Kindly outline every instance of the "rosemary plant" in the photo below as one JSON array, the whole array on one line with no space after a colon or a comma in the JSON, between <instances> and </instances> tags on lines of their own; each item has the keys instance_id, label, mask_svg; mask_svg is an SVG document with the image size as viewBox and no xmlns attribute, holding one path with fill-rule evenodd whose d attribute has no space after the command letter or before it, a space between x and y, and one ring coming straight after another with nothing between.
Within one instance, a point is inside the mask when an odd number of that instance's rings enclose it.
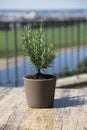
<instances>
[{"instance_id":1,"label":"rosemary plant","mask_svg":"<svg viewBox=\"0 0 87 130\"><path fill-rule=\"evenodd\" d=\"M36 67L38 75L39 74L41 74L41 69L45 69L50 66L50 65L53 61L55 57L56 53L56 46L55 42L52 41L48 42L48 35L44 28L43 24L41 22L39 29L33 29L30 27L26 26L24 27L23 36L23 48L25 53L30 59L32 63L32 65L34 65Z\"/></svg>"}]
</instances>

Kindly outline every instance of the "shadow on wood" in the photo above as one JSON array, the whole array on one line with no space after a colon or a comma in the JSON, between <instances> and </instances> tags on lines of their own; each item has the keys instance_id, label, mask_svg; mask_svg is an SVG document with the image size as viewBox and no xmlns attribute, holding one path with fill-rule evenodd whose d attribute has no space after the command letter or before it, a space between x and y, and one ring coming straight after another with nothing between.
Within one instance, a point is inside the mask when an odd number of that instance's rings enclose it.
<instances>
[{"instance_id":1,"label":"shadow on wood","mask_svg":"<svg viewBox=\"0 0 87 130\"><path fill-rule=\"evenodd\" d=\"M75 107L79 105L83 105L85 103L84 96L83 94L83 96L79 96L69 97L70 96L63 97L59 99L55 99L54 101L53 108L60 108L71 107Z\"/></svg>"}]
</instances>

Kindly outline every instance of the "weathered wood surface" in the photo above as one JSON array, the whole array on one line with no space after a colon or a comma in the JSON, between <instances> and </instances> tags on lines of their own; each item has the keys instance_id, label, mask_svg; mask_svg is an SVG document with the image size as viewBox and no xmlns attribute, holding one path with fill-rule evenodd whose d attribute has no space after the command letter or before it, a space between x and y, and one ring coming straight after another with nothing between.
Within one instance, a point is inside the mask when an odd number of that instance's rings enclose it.
<instances>
[{"instance_id":1,"label":"weathered wood surface","mask_svg":"<svg viewBox=\"0 0 87 130\"><path fill-rule=\"evenodd\" d=\"M28 108L25 97L24 89L23 87L19 88L15 88L11 89L12 88L6 88L0 87L0 130L87 130L87 89L86 87L82 88L78 89L80 88L72 89L74 88L68 89L56 89L55 94L54 106L53 108L45 109L36 109Z\"/></svg>"}]
</instances>

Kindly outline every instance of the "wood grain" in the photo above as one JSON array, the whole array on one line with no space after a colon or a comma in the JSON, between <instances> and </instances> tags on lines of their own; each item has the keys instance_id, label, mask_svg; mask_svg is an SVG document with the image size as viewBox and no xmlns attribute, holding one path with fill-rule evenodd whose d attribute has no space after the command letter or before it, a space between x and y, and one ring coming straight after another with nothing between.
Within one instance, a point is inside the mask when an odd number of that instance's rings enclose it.
<instances>
[{"instance_id":1,"label":"wood grain","mask_svg":"<svg viewBox=\"0 0 87 130\"><path fill-rule=\"evenodd\" d=\"M0 87L0 130L87 130L87 89L86 87L82 88L82 87L78 89L79 88L73 89L75 88L67 89L66 88L60 89L56 89L55 92L55 97L54 104L53 108L45 109L36 109L28 108L26 101L24 90L24 88L23 87L15 88L8 88Z\"/></svg>"}]
</instances>

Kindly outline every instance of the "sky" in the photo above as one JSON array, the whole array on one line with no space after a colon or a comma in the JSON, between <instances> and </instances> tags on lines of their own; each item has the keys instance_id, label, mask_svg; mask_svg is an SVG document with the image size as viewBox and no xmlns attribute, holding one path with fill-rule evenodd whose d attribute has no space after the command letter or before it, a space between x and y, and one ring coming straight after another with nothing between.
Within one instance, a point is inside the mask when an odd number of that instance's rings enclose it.
<instances>
[{"instance_id":1,"label":"sky","mask_svg":"<svg viewBox=\"0 0 87 130\"><path fill-rule=\"evenodd\" d=\"M0 0L0 9L33 9L37 10L46 9L87 9L87 0Z\"/></svg>"}]
</instances>

